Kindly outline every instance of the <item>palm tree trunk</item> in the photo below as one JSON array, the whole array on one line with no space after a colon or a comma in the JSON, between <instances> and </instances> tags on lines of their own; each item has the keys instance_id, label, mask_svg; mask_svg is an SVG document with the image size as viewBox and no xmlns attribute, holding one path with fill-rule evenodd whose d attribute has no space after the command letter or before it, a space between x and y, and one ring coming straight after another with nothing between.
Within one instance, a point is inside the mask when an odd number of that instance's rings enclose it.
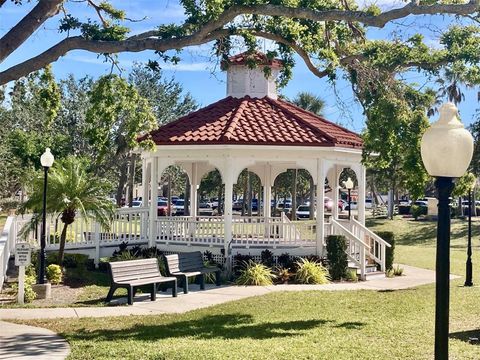
<instances>
[{"instance_id":1,"label":"palm tree trunk","mask_svg":"<svg viewBox=\"0 0 480 360\"><path fill-rule=\"evenodd\" d=\"M65 248L67 231L68 225L69 224L65 223L61 233L60 240L58 256L58 265L62 266L61 265L63 264L64 256L64 252Z\"/></svg>"},{"instance_id":2,"label":"palm tree trunk","mask_svg":"<svg viewBox=\"0 0 480 360\"><path fill-rule=\"evenodd\" d=\"M130 158L130 164L128 172L128 201L128 206L132 208L133 202L133 196L134 190L133 192L134 186L135 173L136 159L136 155L132 154Z\"/></svg>"},{"instance_id":3,"label":"palm tree trunk","mask_svg":"<svg viewBox=\"0 0 480 360\"><path fill-rule=\"evenodd\" d=\"M127 175L128 167L127 163L123 163L125 164L120 165L120 176L117 188L116 195L117 206L122 206L121 202L124 189L127 182Z\"/></svg>"}]
</instances>

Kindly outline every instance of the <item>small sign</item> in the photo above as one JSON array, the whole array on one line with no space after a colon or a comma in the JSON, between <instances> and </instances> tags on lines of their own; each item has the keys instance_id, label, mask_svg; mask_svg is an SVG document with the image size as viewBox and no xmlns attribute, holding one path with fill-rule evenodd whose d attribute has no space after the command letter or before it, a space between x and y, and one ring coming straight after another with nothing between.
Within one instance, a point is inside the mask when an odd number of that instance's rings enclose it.
<instances>
[{"instance_id":1,"label":"small sign","mask_svg":"<svg viewBox=\"0 0 480 360\"><path fill-rule=\"evenodd\" d=\"M15 247L15 266L26 266L30 265L31 261L31 249L29 244L27 243L17 243Z\"/></svg>"}]
</instances>

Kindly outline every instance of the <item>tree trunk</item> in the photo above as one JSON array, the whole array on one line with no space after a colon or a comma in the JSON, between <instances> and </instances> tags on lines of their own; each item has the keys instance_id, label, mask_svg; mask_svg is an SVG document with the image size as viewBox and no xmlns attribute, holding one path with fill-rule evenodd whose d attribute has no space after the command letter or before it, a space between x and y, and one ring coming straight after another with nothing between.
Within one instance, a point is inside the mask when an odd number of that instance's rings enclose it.
<instances>
[{"instance_id":1,"label":"tree trunk","mask_svg":"<svg viewBox=\"0 0 480 360\"><path fill-rule=\"evenodd\" d=\"M296 169L294 169L293 183L292 196L292 203L291 220L296 220L297 194L297 186L298 174L298 170Z\"/></svg>"},{"instance_id":2,"label":"tree trunk","mask_svg":"<svg viewBox=\"0 0 480 360\"><path fill-rule=\"evenodd\" d=\"M65 248L67 231L68 225L69 224L65 223L60 237L60 241L58 255L58 265L62 266L63 265L64 257L64 252Z\"/></svg>"},{"instance_id":3,"label":"tree trunk","mask_svg":"<svg viewBox=\"0 0 480 360\"><path fill-rule=\"evenodd\" d=\"M217 211L218 215L222 215L222 208L224 208L224 200L225 200L224 198L222 203L223 193L223 185L221 182L220 185L218 189L218 202Z\"/></svg>"},{"instance_id":4,"label":"tree trunk","mask_svg":"<svg viewBox=\"0 0 480 360\"><path fill-rule=\"evenodd\" d=\"M121 199L122 201L123 193L127 180L127 175L128 167L126 161L120 168L120 175L119 182L117 187L116 196L117 206L122 206Z\"/></svg>"},{"instance_id":5,"label":"tree trunk","mask_svg":"<svg viewBox=\"0 0 480 360\"><path fill-rule=\"evenodd\" d=\"M136 156L137 155L133 154L130 157L130 163L128 177L128 206L131 207L133 206L133 200L135 173L136 160Z\"/></svg>"},{"instance_id":6,"label":"tree trunk","mask_svg":"<svg viewBox=\"0 0 480 360\"><path fill-rule=\"evenodd\" d=\"M387 216L389 219L393 219L394 205L394 190L393 188L389 190L388 195L388 209Z\"/></svg>"},{"instance_id":7,"label":"tree trunk","mask_svg":"<svg viewBox=\"0 0 480 360\"><path fill-rule=\"evenodd\" d=\"M314 218L315 206L315 197L314 195L315 191L315 187L312 176L311 178L310 176L310 210L309 208L310 216L309 215L310 220L313 220Z\"/></svg>"},{"instance_id":8,"label":"tree trunk","mask_svg":"<svg viewBox=\"0 0 480 360\"><path fill-rule=\"evenodd\" d=\"M244 216L245 214L246 199L247 195L248 187L248 178L244 183L243 190L242 201L242 205L241 216Z\"/></svg>"},{"instance_id":9,"label":"tree trunk","mask_svg":"<svg viewBox=\"0 0 480 360\"><path fill-rule=\"evenodd\" d=\"M247 195L248 197L247 202L247 206L248 216L251 217L252 215L252 191L253 193L252 185L252 181L249 170L248 172L247 170Z\"/></svg>"},{"instance_id":10,"label":"tree trunk","mask_svg":"<svg viewBox=\"0 0 480 360\"><path fill-rule=\"evenodd\" d=\"M190 207L189 203L190 199L190 182L188 176L186 178L185 186L184 205L184 216L189 216L190 214Z\"/></svg>"},{"instance_id":11,"label":"tree trunk","mask_svg":"<svg viewBox=\"0 0 480 360\"><path fill-rule=\"evenodd\" d=\"M172 216L172 209L171 202L172 204L171 198L172 194L171 193L171 176L169 173L168 177L167 192L167 202L168 200L167 206L167 210L168 216Z\"/></svg>"}]
</instances>

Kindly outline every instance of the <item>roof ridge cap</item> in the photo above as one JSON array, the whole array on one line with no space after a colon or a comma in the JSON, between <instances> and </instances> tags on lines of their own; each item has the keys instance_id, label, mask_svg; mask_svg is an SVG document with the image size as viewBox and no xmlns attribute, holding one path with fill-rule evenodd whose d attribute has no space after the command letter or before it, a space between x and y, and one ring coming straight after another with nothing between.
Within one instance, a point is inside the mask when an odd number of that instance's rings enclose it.
<instances>
[{"instance_id":1,"label":"roof ridge cap","mask_svg":"<svg viewBox=\"0 0 480 360\"><path fill-rule=\"evenodd\" d=\"M287 112L305 125L307 125L309 128L323 136L331 141L336 142L337 138L333 136L318 128L309 122L305 120L286 107L283 103L285 101L278 99L273 99L269 97L264 97L266 98L277 106L281 108L283 110ZM293 106L295 106L294 104L288 103L289 104Z\"/></svg>"},{"instance_id":2,"label":"roof ridge cap","mask_svg":"<svg viewBox=\"0 0 480 360\"><path fill-rule=\"evenodd\" d=\"M246 96L242 98L238 107L235 111L230 118L230 122L228 126L226 127L224 132L221 137L221 139L226 140L230 140L233 136L233 131L236 129L241 116L242 116L248 102L250 98L249 96Z\"/></svg>"}]
</instances>

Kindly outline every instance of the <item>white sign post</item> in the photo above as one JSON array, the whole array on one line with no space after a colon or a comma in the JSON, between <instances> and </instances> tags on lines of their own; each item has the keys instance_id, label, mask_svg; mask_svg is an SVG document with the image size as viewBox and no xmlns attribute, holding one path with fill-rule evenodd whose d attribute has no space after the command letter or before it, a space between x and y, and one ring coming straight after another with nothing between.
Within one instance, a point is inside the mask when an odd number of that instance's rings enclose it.
<instances>
[{"instance_id":1,"label":"white sign post","mask_svg":"<svg viewBox=\"0 0 480 360\"><path fill-rule=\"evenodd\" d=\"M15 266L19 266L18 285L18 295L17 300L19 304L24 304L25 275L25 267L31 264L31 249L29 243L17 243L15 247Z\"/></svg>"}]
</instances>

